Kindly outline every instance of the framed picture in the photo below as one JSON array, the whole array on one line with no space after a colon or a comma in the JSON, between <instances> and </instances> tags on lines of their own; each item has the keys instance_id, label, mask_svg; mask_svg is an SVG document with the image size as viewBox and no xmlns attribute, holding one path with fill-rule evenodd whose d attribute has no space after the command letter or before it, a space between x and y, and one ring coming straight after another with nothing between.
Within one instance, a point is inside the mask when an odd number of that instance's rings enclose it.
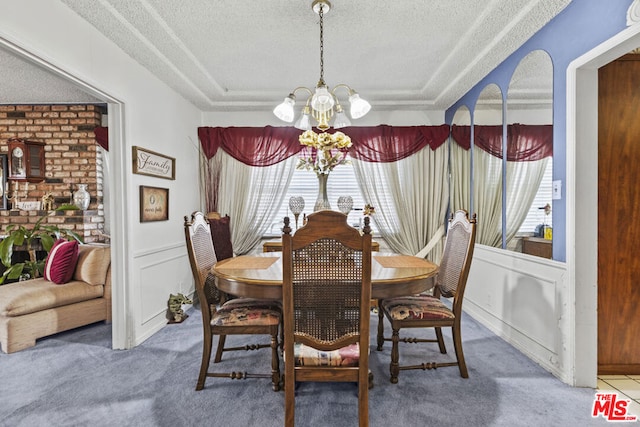
<instances>
[{"instance_id":1,"label":"framed picture","mask_svg":"<svg viewBox=\"0 0 640 427\"><path fill-rule=\"evenodd\" d=\"M1 154L0 157L0 210L7 210L8 208L7 202L8 182L8 156L5 154Z\"/></svg>"},{"instance_id":2,"label":"framed picture","mask_svg":"<svg viewBox=\"0 0 640 427\"><path fill-rule=\"evenodd\" d=\"M140 186L140 222L164 221L169 219L168 211L169 207L169 189L145 186Z\"/></svg>"},{"instance_id":3,"label":"framed picture","mask_svg":"<svg viewBox=\"0 0 640 427\"><path fill-rule=\"evenodd\" d=\"M138 174L151 176L168 179L175 180L175 158L163 155L137 146L133 146L133 173Z\"/></svg>"}]
</instances>

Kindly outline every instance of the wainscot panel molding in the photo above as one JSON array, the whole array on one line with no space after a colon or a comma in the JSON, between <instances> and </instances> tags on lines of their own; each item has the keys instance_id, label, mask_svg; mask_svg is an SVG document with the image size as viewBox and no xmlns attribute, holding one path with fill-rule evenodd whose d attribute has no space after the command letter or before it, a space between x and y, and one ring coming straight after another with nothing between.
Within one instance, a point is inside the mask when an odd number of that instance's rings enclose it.
<instances>
[{"instance_id":1,"label":"wainscot panel molding","mask_svg":"<svg viewBox=\"0 0 640 427\"><path fill-rule=\"evenodd\" d=\"M134 258L134 267L139 285L139 292L134 292L132 306L138 308L139 317L134 321L135 328L136 346L164 327L167 323L166 313L168 300L171 293L179 292L192 297L195 290L187 252L184 243L178 243L159 248L137 252Z\"/></svg>"},{"instance_id":2,"label":"wainscot panel molding","mask_svg":"<svg viewBox=\"0 0 640 427\"><path fill-rule=\"evenodd\" d=\"M573 314L572 298L569 294L565 264L537 257L529 256L480 245L476 245L465 296L464 310L475 319L563 381L569 383L573 378L571 329Z\"/></svg>"}]
</instances>

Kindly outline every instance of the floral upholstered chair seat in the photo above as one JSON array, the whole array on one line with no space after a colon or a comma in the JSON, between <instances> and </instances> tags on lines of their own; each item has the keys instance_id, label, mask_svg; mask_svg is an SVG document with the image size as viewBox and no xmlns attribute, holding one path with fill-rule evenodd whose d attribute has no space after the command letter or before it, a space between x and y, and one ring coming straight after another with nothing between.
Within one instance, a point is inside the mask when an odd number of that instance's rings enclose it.
<instances>
[{"instance_id":1,"label":"floral upholstered chair seat","mask_svg":"<svg viewBox=\"0 0 640 427\"><path fill-rule=\"evenodd\" d=\"M360 355L358 343L349 345L333 351L324 351L299 343L294 343L294 357L296 366L342 366L357 367Z\"/></svg>"},{"instance_id":2,"label":"floral upholstered chair seat","mask_svg":"<svg viewBox=\"0 0 640 427\"><path fill-rule=\"evenodd\" d=\"M237 326L260 325L276 325L280 323L281 313L278 303L262 300L256 300L245 298L239 298L227 302L214 313L211 319L211 326Z\"/></svg>"},{"instance_id":3,"label":"floral upholstered chair seat","mask_svg":"<svg viewBox=\"0 0 640 427\"><path fill-rule=\"evenodd\" d=\"M383 301L383 307L391 316L395 320L407 320L405 319L421 320L454 319L455 315L440 299L430 296L410 296L395 298Z\"/></svg>"}]
</instances>

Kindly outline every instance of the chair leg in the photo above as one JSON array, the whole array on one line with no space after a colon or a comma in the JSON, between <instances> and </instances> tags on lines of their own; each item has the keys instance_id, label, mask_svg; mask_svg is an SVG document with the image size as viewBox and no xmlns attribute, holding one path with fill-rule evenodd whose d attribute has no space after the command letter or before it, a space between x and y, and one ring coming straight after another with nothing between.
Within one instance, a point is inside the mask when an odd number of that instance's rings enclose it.
<instances>
[{"instance_id":1,"label":"chair leg","mask_svg":"<svg viewBox=\"0 0 640 427\"><path fill-rule=\"evenodd\" d=\"M392 348L391 352L390 375L390 382L394 384L398 383L399 367L399 329L393 328L392 331Z\"/></svg>"},{"instance_id":2,"label":"chair leg","mask_svg":"<svg viewBox=\"0 0 640 427\"><path fill-rule=\"evenodd\" d=\"M295 423L295 386L296 384L295 379L292 375L289 379L285 374L284 382L285 392L285 423L284 423L286 427L293 427Z\"/></svg>"},{"instance_id":3,"label":"chair leg","mask_svg":"<svg viewBox=\"0 0 640 427\"><path fill-rule=\"evenodd\" d=\"M441 328L436 326L435 331L440 351L442 354L446 354L446 349Z\"/></svg>"},{"instance_id":4,"label":"chair leg","mask_svg":"<svg viewBox=\"0 0 640 427\"><path fill-rule=\"evenodd\" d=\"M196 387L196 391L203 390L209 366L211 354L212 344L212 338L211 334L205 334L203 344L203 352L200 371Z\"/></svg>"},{"instance_id":5,"label":"chair leg","mask_svg":"<svg viewBox=\"0 0 640 427\"><path fill-rule=\"evenodd\" d=\"M358 409L359 427L369 427L369 415L368 406L369 396L368 392L369 388L369 381L359 381L358 388L359 389L358 396Z\"/></svg>"},{"instance_id":6,"label":"chair leg","mask_svg":"<svg viewBox=\"0 0 640 427\"><path fill-rule=\"evenodd\" d=\"M382 300L378 300L378 315L377 338L377 351L382 351L382 349L384 342L384 318L381 303Z\"/></svg>"},{"instance_id":7,"label":"chair leg","mask_svg":"<svg viewBox=\"0 0 640 427\"><path fill-rule=\"evenodd\" d=\"M226 335L219 335L217 349L214 361L214 363L219 363L221 360L224 349L224 347L226 339Z\"/></svg>"},{"instance_id":8,"label":"chair leg","mask_svg":"<svg viewBox=\"0 0 640 427\"><path fill-rule=\"evenodd\" d=\"M277 337L278 331L277 331L271 336L272 368L272 387L275 392L280 391L280 372L279 368L278 345L278 341Z\"/></svg>"},{"instance_id":9,"label":"chair leg","mask_svg":"<svg viewBox=\"0 0 640 427\"><path fill-rule=\"evenodd\" d=\"M452 327L452 334L456 356L458 363L459 368L461 377L468 378L468 372L465 361L463 352L461 336L460 325L461 324L457 323Z\"/></svg>"},{"instance_id":10,"label":"chair leg","mask_svg":"<svg viewBox=\"0 0 640 427\"><path fill-rule=\"evenodd\" d=\"M280 333L280 344L279 342L280 350L283 351L284 351L284 324L283 317L282 320L281 319L279 327Z\"/></svg>"}]
</instances>

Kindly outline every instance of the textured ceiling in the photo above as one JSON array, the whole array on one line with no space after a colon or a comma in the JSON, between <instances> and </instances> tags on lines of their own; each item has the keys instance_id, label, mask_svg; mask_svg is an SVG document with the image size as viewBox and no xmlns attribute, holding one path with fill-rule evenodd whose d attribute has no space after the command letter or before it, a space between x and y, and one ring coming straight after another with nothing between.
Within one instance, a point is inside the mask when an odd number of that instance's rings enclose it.
<instances>
[{"instance_id":1,"label":"textured ceiling","mask_svg":"<svg viewBox=\"0 0 640 427\"><path fill-rule=\"evenodd\" d=\"M204 111L219 111L271 109L297 86L314 87L319 77L319 18L311 9L311 0L282 0L266 2L251 0L60 0L112 40L133 58ZM411 0L391 1L369 0L333 0L331 10L324 18L324 78L329 87L345 82L371 102L374 109L446 109L565 7L571 0ZM10 88L6 88L1 102L11 99ZM536 87L534 75L521 78ZM69 97L77 96L78 88L70 87ZM52 87L63 87L69 83L62 81ZM0 51L2 65L6 54ZM55 93L50 96L56 98L64 94Z\"/></svg>"}]
</instances>

